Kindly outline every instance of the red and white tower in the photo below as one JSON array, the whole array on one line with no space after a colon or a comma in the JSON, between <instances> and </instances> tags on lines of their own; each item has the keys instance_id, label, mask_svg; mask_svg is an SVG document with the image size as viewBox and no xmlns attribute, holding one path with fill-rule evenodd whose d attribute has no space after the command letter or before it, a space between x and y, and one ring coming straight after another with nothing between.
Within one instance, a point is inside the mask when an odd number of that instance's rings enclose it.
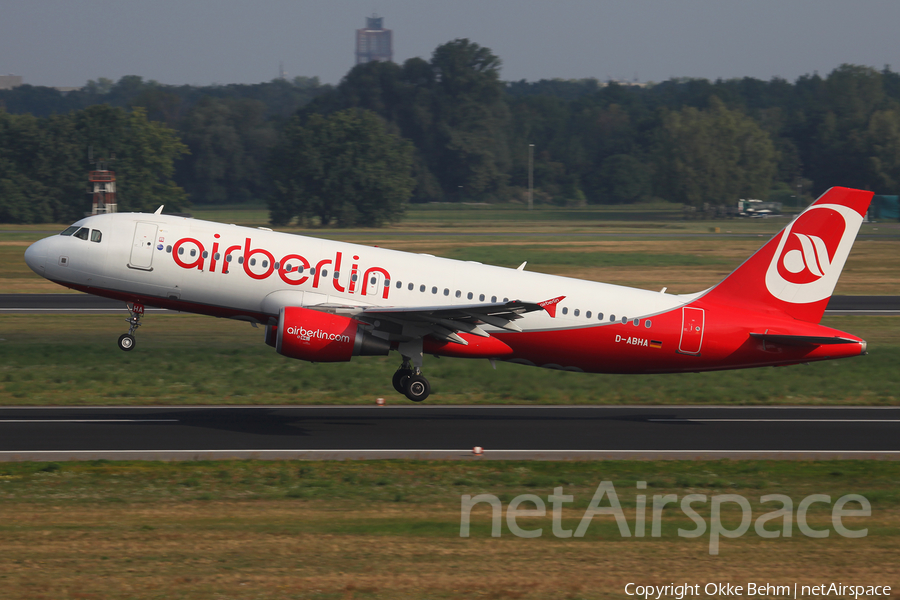
<instances>
[{"instance_id":1,"label":"red and white tower","mask_svg":"<svg viewBox=\"0 0 900 600\"><path fill-rule=\"evenodd\" d=\"M93 201L91 214L94 215L98 214L117 213L116 184L116 177L114 172L106 169L104 162L98 160L97 169L89 172L89 186L88 193L92 194Z\"/></svg>"}]
</instances>

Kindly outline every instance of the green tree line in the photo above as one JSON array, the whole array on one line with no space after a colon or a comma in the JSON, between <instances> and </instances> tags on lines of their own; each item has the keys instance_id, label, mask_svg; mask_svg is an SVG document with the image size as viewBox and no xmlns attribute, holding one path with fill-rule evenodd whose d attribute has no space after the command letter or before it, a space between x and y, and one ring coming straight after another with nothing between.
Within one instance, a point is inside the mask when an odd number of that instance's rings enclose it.
<instances>
[{"instance_id":1,"label":"green tree line","mask_svg":"<svg viewBox=\"0 0 900 600\"><path fill-rule=\"evenodd\" d=\"M98 157L115 157L114 166L117 177L117 199L120 211L152 211L164 203L170 211L179 211L186 203L186 193L172 180L175 160L187 150L175 131L157 122L148 120L144 108L137 107L130 111L101 104L62 115L38 118L28 114L14 116L0 109L0 223L70 222L81 218L91 207L87 178L87 149L92 148Z\"/></svg>"},{"instance_id":2,"label":"green tree line","mask_svg":"<svg viewBox=\"0 0 900 600\"><path fill-rule=\"evenodd\" d=\"M844 64L825 76L805 75L792 82L781 79L678 79L638 86L586 79L503 82L500 76L501 60L488 49L465 39L440 45L428 60L414 57L401 64L375 62L355 66L336 86L321 85L314 77L250 85L168 86L129 75L116 82L101 79L69 94L27 85L0 93L0 203L27 208L3 209L2 219L56 219L84 208L85 151L93 122L78 116L103 106L124 123L135 114L154 131L184 145L167 149L171 163L157 174L154 197L167 189L176 204L188 197L192 203L269 202L275 222L298 218L318 223L378 223L396 220L405 201L523 201L528 180L529 148L532 144L535 201L560 204L629 203L658 198L695 206L729 204L742 197L806 201L833 185L847 185L895 195L900 185L900 75L890 70ZM115 170L129 170L123 147ZM320 139L344 141L317 148Z\"/></svg>"}]
</instances>

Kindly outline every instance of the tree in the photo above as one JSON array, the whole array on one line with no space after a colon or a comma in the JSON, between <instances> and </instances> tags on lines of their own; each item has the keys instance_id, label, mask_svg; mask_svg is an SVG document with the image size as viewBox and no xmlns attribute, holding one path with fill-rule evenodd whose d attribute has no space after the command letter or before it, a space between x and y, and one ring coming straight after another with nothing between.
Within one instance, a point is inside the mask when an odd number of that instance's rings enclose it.
<instances>
[{"instance_id":1,"label":"tree","mask_svg":"<svg viewBox=\"0 0 900 600\"><path fill-rule=\"evenodd\" d=\"M412 145L407 141L388 132L384 121L372 111L348 109L326 117L313 113L305 122L296 116L284 130L272 155L270 166L274 188L269 201L270 219L273 224L284 225L296 217L302 220L317 217L322 227L334 223L342 227L356 225L377 226L400 219L415 182L411 176L412 158Z\"/></svg>"},{"instance_id":2,"label":"tree","mask_svg":"<svg viewBox=\"0 0 900 600\"><path fill-rule=\"evenodd\" d=\"M657 195L679 202L699 207L705 203L720 204L730 203L742 197L764 197L770 188L776 167L776 153L769 135L752 120L739 111L727 109L719 100L713 99L709 110L702 111L691 107L665 114L659 135L655 158L657 178Z\"/></svg>"},{"instance_id":3,"label":"tree","mask_svg":"<svg viewBox=\"0 0 900 600\"><path fill-rule=\"evenodd\" d=\"M120 210L153 212L159 205L166 205L168 211L178 211L186 204L187 198L183 189L172 180L175 160L188 151L187 147L180 141L176 132L160 123L148 121L143 107L136 107L130 112L100 104L72 114L78 147L85 151L89 146L93 148L96 156L106 158L115 153L115 161L111 166L117 177L117 198Z\"/></svg>"},{"instance_id":4,"label":"tree","mask_svg":"<svg viewBox=\"0 0 900 600\"><path fill-rule=\"evenodd\" d=\"M636 202L649 197L651 190L650 170L638 159L630 155L619 154L611 156L604 160L600 169L600 186L602 202L615 204Z\"/></svg>"},{"instance_id":5,"label":"tree","mask_svg":"<svg viewBox=\"0 0 900 600\"><path fill-rule=\"evenodd\" d=\"M35 223L68 221L79 216L82 208L76 201L87 199L84 190L84 171L78 172L73 143L73 132L69 120L64 117L53 117L46 119L38 119L30 115L12 115L0 110L0 222L11 223Z\"/></svg>"},{"instance_id":6,"label":"tree","mask_svg":"<svg viewBox=\"0 0 900 600\"><path fill-rule=\"evenodd\" d=\"M900 111L896 110L875 112L869 122L867 133L867 139L869 150L869 179L870 189L884 193L897 192L900 187Z\"/></svg>"},{"instance_id":7,"label":"tree","mask_svg":"<svg viewBox=\"0 0 900 600\"><path fill-rule=\"evenodd\" d=\"M438 135L437 154L431 159L432 169L446 193L463 185L467 198L487 199L504 197L510 163L508 140L510 125L510 114L504 98L504 87L499 80L500 60L489 50L465 39L458 39L438 47L433 54L431 64L435 80L435 123Z\"/></svg>"},{"instance_id":8,"label":"tree","mask_svg":"<svg viewBox=\"0 0 900 600\"><path fill-rule=\"evenodd\" d=\"M267 192L265 167L268 156L277 139L277 132L273 123L264 118L266 106L261 101L246 99L220 99L205 97L192 108L181 123L182 138L191 153L178 164L178 179L185 182L186 189L194 201L200 203L239 203L263 199Z\"/></svg>"}]
</instances>

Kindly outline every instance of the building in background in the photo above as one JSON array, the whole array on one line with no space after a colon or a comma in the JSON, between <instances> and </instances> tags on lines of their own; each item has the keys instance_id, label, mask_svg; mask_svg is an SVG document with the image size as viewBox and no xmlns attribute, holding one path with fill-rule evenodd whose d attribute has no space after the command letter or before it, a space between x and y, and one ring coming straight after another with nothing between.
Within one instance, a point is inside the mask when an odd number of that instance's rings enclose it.
<instances>
[{"instance_id":1,"label":"building in background","mask_svg":"<svg viewBox=\"0 0 900 600\"><path fill-rule=\"evenodd\" d=\"M9 74L11 75L0 75L0 90L7 89L11 89L19 86L23 84L23 80L22 76Z\"/></svg>"},{"instance_id":2,"label":"building in background","mask_svg":"<svg viewBox=\"0 0 900 600\"><path fill-rule=\"evenodd\" d=\"M378 61L393 61L392 31L383 28L383 18L374 16L366 18L366 28L356 30L356 64Z\"/></svg>"}]
</instances>

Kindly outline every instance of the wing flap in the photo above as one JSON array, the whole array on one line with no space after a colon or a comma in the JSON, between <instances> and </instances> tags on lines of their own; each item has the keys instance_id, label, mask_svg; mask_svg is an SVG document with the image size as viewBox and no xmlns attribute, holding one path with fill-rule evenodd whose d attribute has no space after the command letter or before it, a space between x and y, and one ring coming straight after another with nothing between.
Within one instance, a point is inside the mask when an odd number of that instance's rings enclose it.
<instances>
[{"instance_id":1,"label":"wing flap","mask_svg":"<svg viewBox=\"0 0 900 600\"><path fill-rule=\"evenodd\" d=\"M513 322L529 312L545 310L540 304L514 300L509 302L450 306L396 307L367 307L354 314L354 318L372 325L378 328L380 320L387 320L402 325L405 334L397 337L411 339L431 335L438 339L462 345L467 345L466 340L459 336L459 332L471 334L481 337L491 337L482 328L483 324L517 332L522 329Z\"/></svg>"}]
</instances>

